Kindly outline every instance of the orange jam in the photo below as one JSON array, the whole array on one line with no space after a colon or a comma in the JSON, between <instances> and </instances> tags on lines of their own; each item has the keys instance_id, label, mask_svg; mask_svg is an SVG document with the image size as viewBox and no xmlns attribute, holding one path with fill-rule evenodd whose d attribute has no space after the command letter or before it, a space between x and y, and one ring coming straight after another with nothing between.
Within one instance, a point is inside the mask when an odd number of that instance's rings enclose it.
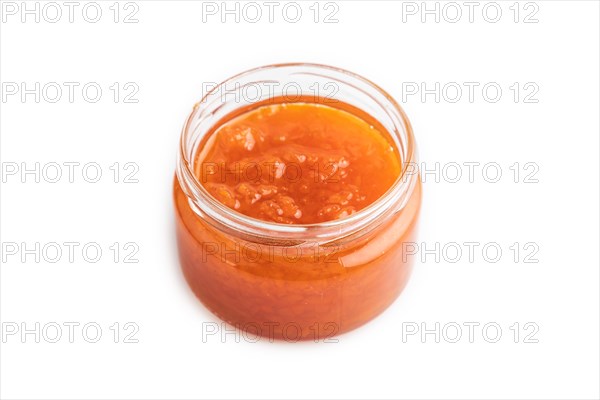
<instances>
[{"instance_id":1,"label":"orange jam","mask_svg":"<svg viewBox=\"0 0 600 400\"><path fill-rule=\"evenodd\" d=\"M179 254L184 275L196 296L216 315L238 328L253 334L290 341L323 339L358 327L384 311L399 296L412 270L403 243L413 241L421 200L421 187L417 178L403 204L392 204L384 216L369 223L368 228L346 231L343 226L325 241L319 235L322 224L350 220L387 195L402 173L401 153L387 130L376 119L360 109L340 101L330 103L303 98L294 101L272 98L267 101L234 110L214 123L193 150L190 170L197 181L228 213L247 215L246 220L293 227L299 225L316 234L299 239L282 234L261 236L247 233L226 220L231 216L215 217L193 202L179 174L174 186Z\"/></svg>"},{"instance_id":2,"label":"orange jam","mask_svg":"<svg viewBox=\"0 0 600 400\"><path fill-rule=\"evenodd\" d=\"M241 213L262 220L286 224L312 224L342 218L355 213L377 200L390 188L400 173L400 160L397 152L383 132L364 120L342 109L315 103L278 103L275 98L272 105L265 105L245 112L220 126L199 155L197 177L213 196L227 206Z\"/></svg>"}]
</instances>

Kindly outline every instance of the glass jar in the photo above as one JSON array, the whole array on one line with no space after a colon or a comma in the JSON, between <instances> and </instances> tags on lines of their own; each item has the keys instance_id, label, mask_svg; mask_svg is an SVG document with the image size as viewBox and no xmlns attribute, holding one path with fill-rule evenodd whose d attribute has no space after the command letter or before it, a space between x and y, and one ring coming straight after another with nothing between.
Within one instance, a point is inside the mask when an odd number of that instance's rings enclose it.
<instances>
[{"instance_id":1,"label":"glass jar","mask_svg":"<svg viewBox=\"0 0 600 400\"><path fill-rule=\"evenodd\" d=\"M392 97L370 81L350 72L328 66L311 64L282 64L258 68L237 75L215 87L195 106L183 129L174 185L177 237L181 266L189 286L206 307L219 317L238 328L256 335L290 341L323 339L351 330L364 324L385 310L398 296L406 284L412 268L405 244L413 241L421 202L421 191L413 132L407 117ZM347 217L316 224L298 225L277 224L251 218L226 207L209 194L197 177L197 155L217 127L255 105L282 98L289 102L312 101L334 107L342 107L388 133L391 144L397 148L403 167L398 179L384 195L369 206Z\"/></svg>"}]
</instances>

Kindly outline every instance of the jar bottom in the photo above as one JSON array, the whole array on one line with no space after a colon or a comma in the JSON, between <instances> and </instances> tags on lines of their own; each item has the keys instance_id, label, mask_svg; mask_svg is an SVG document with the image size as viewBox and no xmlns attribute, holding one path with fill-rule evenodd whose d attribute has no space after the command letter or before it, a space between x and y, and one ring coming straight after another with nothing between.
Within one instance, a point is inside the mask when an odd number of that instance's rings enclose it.
<instances>
[{"instance_id":1,"label":"jar bottom","mask_svg":"<svg viewBox=\"0 0 600 400\"><path fill-rule=\"evenodd\" d=\"M250 340L260 337L265 339L288 342L311 341L326 341L335 337L359 328L376 318L392 305L399 296L408 282L411 270L409 272L398 292L388 304L380 310L373 312L371 316L358 322L342 324L342 321L337 322L329 321L297 321L293 320L285 321L259 320L255 319L249 320L230 318L226 312L220 311L222 307L211 303L209 299L204 296L202 290L195 290L194 279L187 273L188 269L184 267L182 268L185 278L197 299L214 315L232 327L241 331L246 332Z\"/></svg>"}]
</instances>

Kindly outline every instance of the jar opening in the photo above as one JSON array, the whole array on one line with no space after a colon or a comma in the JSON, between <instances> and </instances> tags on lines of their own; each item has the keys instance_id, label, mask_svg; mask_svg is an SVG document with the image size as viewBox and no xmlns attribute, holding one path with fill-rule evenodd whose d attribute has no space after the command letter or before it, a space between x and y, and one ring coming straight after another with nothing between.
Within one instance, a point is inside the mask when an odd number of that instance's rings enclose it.
<instances>
[{"instance_id":1,"label":"jar opening","mask_svg":"<svg viewBox=\"0 0 600 400\"><path fill-rule=\"evenodd\" d=\"M292 241L336 239L362 230L367 231L385 221L387 217L403 209L413 190L417 179L415 143L411 126L404 112L391 96L367 79L345 70L323 65L298 63L265 66L247 71L233 77L212 88L194 108L184 126L181 138L177 170L177 178L193 210L218 229L235 231L247 236L278 241L288 239ZM398 151L402 168L397 179L385 193L371 204L351 215L338 219L318 223L289 225L261 220L242 214L226 206L213 197L200 182L195 172L196 154L214 128L240 110L255 105L282 98L289 103L310 101L334 107L338 103L344 103L369 116L383 128Z\"/></svg>"}]
</instances>

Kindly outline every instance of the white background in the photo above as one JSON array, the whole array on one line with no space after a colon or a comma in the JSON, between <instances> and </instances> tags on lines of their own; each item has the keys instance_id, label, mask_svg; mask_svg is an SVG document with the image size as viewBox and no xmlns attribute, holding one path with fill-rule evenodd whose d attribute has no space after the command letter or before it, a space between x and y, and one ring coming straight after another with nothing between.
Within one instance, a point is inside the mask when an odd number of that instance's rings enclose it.
<instances>
[{"instance_id":1,"label":"white background","mask_svg":"<svg viewBox=\"0 0 600 400\"><path fill-rule=\"evenodd\" d=\"M338 1L337 23L324 23L323 2L316 24L310 2L301 2L302 18L297 24L286 21L277 7L272 24L266 15L257 23L204 15L201 1L136 1L138 23L123 23L123 2L117 24L109 2L100 2L103 13L98 24L84 21L79 4L71 24L66 13L57 24L3 13L0 72L3 84L24 82L31 88L51 82L99 83L104 93L97 103L87 102L76 89L74 103L69 103L66 91L57 103L18 94L3 98L1 105L1 158L4 173L13 166L71 162L101 164L103 175L98 184L84 181L78 168L73 184L63 177L57 184L18 174L3 177L1 197L1 239L3 243L98 243L104 251L99 263L86 262L78 251L72 264L65 255L55 263L5 253L1 271L1 312L2 328L0 390L1 398L251 398L299 397L393 398L599 398L599 4L594 1L539 1L526 10L522 2L516 24L513 2L498 2L503 14L496 24L483 19L481 2L469 23L468 8L459 2L463 15L457 23L409 14L403 2ZM458 262L423 254L404 293L380 318L332 343L252 343L238 334L204 336L207 326L221 323L196 300L181 276L175 249L171 189L180 129L193 104L202 97L202 82L218 82L244 70L264 64L301 61L323 63L345 68L372 79L400 101L413 123L421 159L429 167L480 162L471 183L465 173L457 184L426 174L419 241L432 248L450 243L479 242L473 263L465 253ZM462 99L406 96L411 82L433 88L436 84L478 82L472 103L465 86ZM39 324L78 322L73 343L69 343L67 327L58 343L4 332L12 326L31 328ZM402 335L412 325L428 327L463 325L461 340L453 344L454 330L440 336ZM139 183L113 183L113 163L137 163ZM109 86L116 82L138 85L137 103L114 102ZM114 262L109 245L136 242L138 263ZM514 182L513 163L535 163L537 183ZM104 331L98 343L88 343L82 336L81 325L95 321ZM480 251L485 243L496 243L504 250L498 263L487 262ZM481 165L497 162L503 174L497 184L485 181ZM492 81L504 90L495 104L482 97L481 87ZM491 344L481 330L487 322L502 327L502 337ZM123 325L129 321L138 325L137 343L124 343ZM524 103L523 85L530 82L537 86L536 103ZM525 242L538 246L537 263L525 263ZM480 323L470 343L466 322ZM540 329L525 343L528 321ZM120 322L121 335L116 344L110 326ZM516 103L511 86L517 81L522 89ZM510 246L517 241L521 249L516 262ZM536 23L524 23L525 16L535 10ZM520 336L515 344L514 323L519 323Z\"/></svg>"}]
</instances>

